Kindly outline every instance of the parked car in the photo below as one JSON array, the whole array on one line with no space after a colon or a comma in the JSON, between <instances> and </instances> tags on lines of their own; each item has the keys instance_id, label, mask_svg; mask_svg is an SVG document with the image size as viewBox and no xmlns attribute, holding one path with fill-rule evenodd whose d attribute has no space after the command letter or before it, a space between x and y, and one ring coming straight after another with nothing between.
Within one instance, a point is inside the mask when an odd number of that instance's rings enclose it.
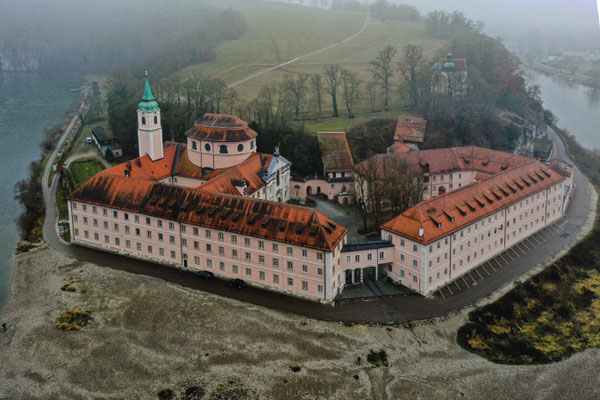
<instances>
[{"instance_id":1,"label":"parked car","mask_svg":"<svg viewBox=\"0 0 600 400\"><path fill-rule=\"evenodd\" d=\"M214 274L212 272L208 271L201 270L201 271L196 272L196 276L203 279L210 279L214 278Z\"/></svg>"},{"instance_id":2,"label":"parked car","mask_svg":"<svg viewBox=\"0 0 600 400\"><path fill-rule=\"evenodd\" d=\"M87 143L92 143L93 141L94 140L90 137L89 136L86 140Z\"/></svg>"},{"instance_id":3,"label":"parked car","mask_svg":"<svg viewBox=\"0 0 600 400\"><path fill-rule=\"evenodd\" d=\"M237 279L230 280L228 284L230 287L234 287L238 289L242 289L245 285L245 281L235 278Z\"/></svg>"}]
</instances>

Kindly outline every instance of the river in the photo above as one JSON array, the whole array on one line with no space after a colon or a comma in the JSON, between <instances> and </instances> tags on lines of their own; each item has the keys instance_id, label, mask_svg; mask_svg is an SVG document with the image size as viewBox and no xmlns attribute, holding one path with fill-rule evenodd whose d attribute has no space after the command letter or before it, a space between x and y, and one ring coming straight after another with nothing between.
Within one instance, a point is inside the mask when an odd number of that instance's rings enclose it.
<instances>
[{"instance_id":1,"label":"river","mask_svg":"<svg viewBox=\"0 0 600 400\"><path fill-rule=\"evenodd\" d=\"M551 110L558 119L558 127L565 129L574 134L581 145L591 150L600 151L600 90L569 82L564 78L549 76L528 70L526 76L530 84L538 84L541 88L544 108Z\"/></svg>"},{"instance_id":2,"label":"river","mask_svg":"<svg viewBox=\"0 0 600 400\"><path fill-rule=\"evenodd\" d=\"M0 215L0 311L4 306L9 295L10 277L13 266L13 256L19 237L17 218L22 212L22 208L14 199L14 187L16 182L27 177L29 164L40 157L41 152L39 145L43 137L45 129L63 121L66 115L72 109L79 93L73 93L69 89L81 86L81 81L71 74L11 73L0 72Z\"/></svg>"}]
</instances>

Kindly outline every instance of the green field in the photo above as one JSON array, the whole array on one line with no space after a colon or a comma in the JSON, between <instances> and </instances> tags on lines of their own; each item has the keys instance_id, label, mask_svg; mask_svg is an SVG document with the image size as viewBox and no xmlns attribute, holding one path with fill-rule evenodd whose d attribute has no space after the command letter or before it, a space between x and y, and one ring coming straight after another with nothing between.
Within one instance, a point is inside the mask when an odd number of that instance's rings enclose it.
<instances>
[{"instance_id":1,"label":"green field","mask_svg":"<svg viewBox=\"0 0 600 400\"><path fill-rule=\"evenodd\" d=\"M212 4L218 8L230 7L244 15L250 30L239 39L221 43L218 47L216 61L190 66L179 73L185 76L192 70L205 72L214 77L218 77L231 84L253 73L339 41L358 31L364 22L365 14L350 12L334 12L308 7L301 7L273 2L237 1L231 2L224 1Z\"/></svg>"},{"instance_id":2,"label":"green field","mask_svg":"<svg viewBox=\"0 0 600 400\"><path fill-rule=\"evenodd\" d=\"M337 118L332 118L310 121L296 124L304 124L305 129L310 132L324 132L347 131L354 126L363 123L372 119L385 118L396 118L400 115L398 111L387 111L389 112L371 114L352 118L343 117ZM402 115L407 115L403 111Z\"/></svg>"},{"instance_id":3,"label":"green field","mask_svg":"<svg viewBox=\"0 0 600 400\"><path fill-rule=\"evenodd\" d=\"M105 169L103 165L99 161L95 160L85 161L75 162L70 165L68 169L71 177L72 175L73 183L74 187L78 187L87 181L97 173Z\"/></svg>"},{"instance_id":4,"label":"green field","mask_svg":"<svg viewBox=\"0 0 600 400\"><path fill-rule=\"evenodd\" d=\"M279 3L261 3L260 9L253 2L234 1L214 5L221 7L230 6L243 14L249 24L249 32L239 39L219 44L215 61L189 67L178 73L185 77L193 70L202 71L214 77L222 78L229 84L239 81L250 74L340 41L359 31L366 17L366 13L354 12L328 11L309 7L301 7ZM433 39L429 36L424 23L387 21L370 18L366 29L354 39L280 69L265 74L238 85L236 89L242 100L249 101L255 98L261 87L269 83L282 81L284 73L321 73L325 65L338 62L344 67L357 73L360 80L367 82L371 80L368 64L382 48L389 44L400 50L407 44L419 44L426 48L425 57L429 59L447 45L446 41ZM405 94L400 91L401 77L395 76L390 108L405 109ZM355 108L355 113L365 113L371 111L364 86L362 99ZM316 107L313 100L308 97L303 111L312 117ZM330 98L325 97L323 116L332 114ZM341 88L338 97L340 114L345 114ZM380 94L378 104L384 99ZM341 122L339 126L349 126Z\"/></svg>"}]
</instances>

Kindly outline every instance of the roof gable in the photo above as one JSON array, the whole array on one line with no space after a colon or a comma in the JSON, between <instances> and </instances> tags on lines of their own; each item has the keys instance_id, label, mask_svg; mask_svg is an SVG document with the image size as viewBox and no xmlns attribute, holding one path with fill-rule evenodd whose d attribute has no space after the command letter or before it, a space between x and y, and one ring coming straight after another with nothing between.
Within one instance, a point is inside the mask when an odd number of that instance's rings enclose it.
<instances>
[{"instance_id":1,"label":"roof gable","mask_svg":"<svg viewBox=\"0 0 600 400\"><path fill-rule=\"evenodd\" d=\"M318 140L323 160L324 168L325 172L349 172L354 166L354 162L346 136L345 132L318 132Z\"/></svg>"}]
</instances>

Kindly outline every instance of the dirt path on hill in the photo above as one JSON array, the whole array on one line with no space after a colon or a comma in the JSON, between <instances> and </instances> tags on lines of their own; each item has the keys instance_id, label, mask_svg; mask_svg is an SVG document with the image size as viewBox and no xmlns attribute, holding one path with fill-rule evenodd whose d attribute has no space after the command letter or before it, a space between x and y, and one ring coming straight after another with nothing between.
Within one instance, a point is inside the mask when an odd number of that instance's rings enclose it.
<instances>
[{"instance_id":1,"label":"dirt path on hill","mask_svg":"<svg viewBox=\"0 0 600 400\"><path fill-rule=\"evenodd\" d=\"M512 366L493 364L459 347L455 339L457 328L465 322L466 312L435 323L387 327L348 326L303 318L187 288L155 278L114 270L75 260L51 249L18 257L13 278L13 293L0 321L7 324L7 332L0 331L0 351L3 367L0 371L0 399L157 399L159 391L173 390L178 399L200 398L204 400L233 399L297 400L302 399L346 400L451 399L600 399L600 350L590 349L559 363L541 366ZM68 308L93 309L91 323L80 332L63 332L54 327L54 319ZM369 350L386 350L390 367L373 368L366 360ZM70 277L76 292L66 292L59 289ZM186 390L190 393L205 393L200 397L183 397Z\"/></svg>"},{"instance_id":2,"label":"dirt path on hill","mask_svg":"<svg viewBox=\"0 0 600 400\"><path fill-rule=\"evenodd\" d=\"M265 74L272 71L280 68L297 62L303 59L320 53L328 50L334 47L352 40L363 32L366 28L370 17L370 13L367 13L365 20L360 30L345 39L329 45L323 48L307 53L303 55L271 67L262 70L254 73L228 86L228 88L233 88L252 79Z\"/></svg>"}]
</instances>

